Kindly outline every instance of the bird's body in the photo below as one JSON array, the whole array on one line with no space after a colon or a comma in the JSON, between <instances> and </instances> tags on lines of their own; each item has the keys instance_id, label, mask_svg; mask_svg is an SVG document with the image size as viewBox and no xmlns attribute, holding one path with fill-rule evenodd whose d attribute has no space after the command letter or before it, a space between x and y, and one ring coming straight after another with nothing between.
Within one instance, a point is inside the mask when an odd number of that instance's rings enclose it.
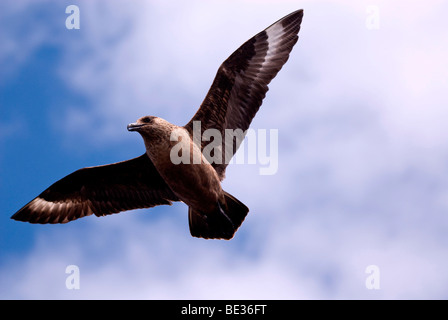
<instances>
[{"instance_id":1,"label":"bird's body","mask_svg":"<svg viewBox=\"0 0 448 320\"><path fill-rule=\"evenodd\" d=\"M206 212L214 210L218 201L223 201L224 197L219 178L212 166L203 155L199 146L194 143L188 132L185 128L174 125L163 119L156 117L142 117L137 123L128 125L128 130L133 131L139 131L143 138L146 148L146 153L153 163L158 172L176 196L182 201L192 208ZM180 150L189 150L188 163L173 163L172 158L172 149L176 144ZM144 122L147 118L151 119L149 123ZM171 137L176 137L181 139L174 139Z\"/></svg>"},{"instance_id":2,"label":"bird's body","mask_svg":"<svg viewBox=\"0 0 448 320\"><path fill-rule=\"evenodd\" d=\"M245 132L262 103L271 81L286 62L293 47L297 41L303 14L301 9L286 16L250 39L225 60L218 70L212 85L199 109L186 126L178 126L158 117L146 116L127 126L128 130L140 132L147 151L139 157L114 164L80 169L57 181L12 216L16 220L34 223L64 223L92 214L102 216L138 208L149 208L157 205L170 204L174 201L182 201L189 206L189 223L191 235L196 237L220 239L231 239L245 218L249 210L243 203L223 190L221 185L229 159L233 156L242 141L244 134L232 139L230 145L224 145L227 130L238 130ZM195 133L202 136L206 130L214 130L221 135L222 144L215 150L222 153L217 157L209 158L204 153L205 142L195 140ZM184 153L180 162L178 151ZM198 122L199 132L194 132Z\"/></svg>"}]
</instances>

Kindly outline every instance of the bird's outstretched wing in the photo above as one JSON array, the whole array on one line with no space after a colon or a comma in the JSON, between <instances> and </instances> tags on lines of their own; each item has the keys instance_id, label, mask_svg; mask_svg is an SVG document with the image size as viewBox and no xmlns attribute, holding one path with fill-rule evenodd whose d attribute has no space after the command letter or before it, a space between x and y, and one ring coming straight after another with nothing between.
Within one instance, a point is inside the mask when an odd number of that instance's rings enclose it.
<instances>
[{"instance_id":1,"label":"bird's outstretched wing","mask_svg":"<svg viewBox=\"0 0 448 320\"><path fill-rule=\"evenodd\" d=\"M225 145L225 136L231 132L224 129L241 129L244 133L248 128L253 118L260 107L268 89L268 85L286 62L293 47L297 41L304 10L298 10L281 19L246 42L223 62L218 70L212 85L199 109L190 121L185 127L193 135L194 122L199 121L201 130L200 135L207 129L215 129L220 132L222 145L220 161L210 161L222 180L229 160L235 153L244 136L234 139L232 145ZM209 142L202 141L202 149Z\"/></svg>"},{"instance_id":2,"label":"bird's outstretched wing","mask_svg":"<svg viewBox=\"0 0 448 320\"><path fill-rule=\"evenodd\" d=\"M56 182L17 212L11 218L20 221L26 221L32 223L64 223L93 214L100 216L116 213L127 210L152 207L157 205L170 204L178 199L173 193L159 174L148 156L145 154L139 157L127 161L101 166L84 168L76 171Z\"/></svg>"}]
</instances>

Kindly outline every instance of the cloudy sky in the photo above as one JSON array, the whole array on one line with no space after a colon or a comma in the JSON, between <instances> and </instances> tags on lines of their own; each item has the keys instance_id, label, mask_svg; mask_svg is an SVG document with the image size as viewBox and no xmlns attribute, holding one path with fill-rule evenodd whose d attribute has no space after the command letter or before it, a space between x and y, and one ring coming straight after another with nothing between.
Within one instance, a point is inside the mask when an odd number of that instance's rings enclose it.
<instances>
[{"instance_id":1,"label":"cloudy sky","mask_svg":"<svg viewBox=\"0 0 448 320\"><path fill-rule=\"evenodd\" d=\"M448 57L446 1L363 0L357 1L160 1L7 1L0 2L0 227L0 299L397 299L448 298L448 129ZM142 155L144 148L140 135L126 131L126 125L143 115L157 115L181 126L188 121L202 101L221 62L242 43L283 16L302 7L305 13L299 40L284 68L270 85L270 90L251 127L255 129L278 129L278 171L273 175L259 175L264 163L230 165L222 187L250 207L250 213L232 241L217 241L192 238L188 231L187 208L184 204L127 212L102 218L88 217L63 225L34 225L13 221L8 218L52 183L79 168L115 162ZM66 6L74 4L80 8L80 30L66 28ZM68 289L66 267L78 266L80 289ZM373 275L377 288L366 285ZM374 274L365 273L369 266L376 266Z\"/></svg>"}]
</instances>

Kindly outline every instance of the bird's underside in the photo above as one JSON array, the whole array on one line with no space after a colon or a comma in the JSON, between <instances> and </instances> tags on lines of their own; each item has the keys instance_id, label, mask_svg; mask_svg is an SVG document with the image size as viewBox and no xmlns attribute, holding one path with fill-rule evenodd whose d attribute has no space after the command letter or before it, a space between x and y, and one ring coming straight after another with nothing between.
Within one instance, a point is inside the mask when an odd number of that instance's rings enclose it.
<instances>
[{"instance_id":1,"label":"bird's underside","mask_svg":"<svg viewBox=\"0 0 448 320\"><path fill-rule=\"evenodd\" d=\"M149 142L145 140L147 152L139 157L118 163L80 169L57 181L12 216L14 220L45 224L65 223L89 215L103 216L128 210L167 204L181 200L187 203L169 178L162 172L157 160ZM223 136L226 129L240 129L245 132L260 107L268 89L268 85L286 62L293 47L297 41L303 14L303 10L298 10L281 19L246 42L225 60L219 68L212 85L200 107L190 121L183 127L191 136L193 132L193 123L200 120L201 134L208 129L217 129ZM199 205L189 207L189 220L191 234L197 237L231 239L243 221L248 211L247 207L234 197L221 190L223 192L212 211L205 212ZM217 180L224 179L227 164L224 158L229 159L235 153L241 141L235 141L232 149L224 148L228 154L223 154L223 161L209 163L216 172ZM189 184L188 180L176 183ZM146 124L141 122L138 127Z\"/></svg>"}]
</instances>

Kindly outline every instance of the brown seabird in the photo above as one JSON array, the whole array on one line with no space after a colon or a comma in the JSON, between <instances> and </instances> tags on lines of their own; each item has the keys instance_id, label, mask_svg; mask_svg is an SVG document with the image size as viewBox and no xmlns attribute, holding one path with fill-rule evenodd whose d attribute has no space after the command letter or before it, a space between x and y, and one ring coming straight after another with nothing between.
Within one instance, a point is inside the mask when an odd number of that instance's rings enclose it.
<instances>
[{"instance_id":1,"label":"brown seabird","mask_svg":"<svg viewBox=\"0 0 448 320\"><path fill-rule=\"evenodd\" d=\"M243 137L234 139L231 147L224 145L225 139L217 150L225 150L218 161L212 161L203 155L204 141L197 143L193 140L195 124L199 124L201 136L208 128L217 131L224 137L228 130L240 129L245 132L261 105L269 84L289 58L289 54L297 41L304 10L298 10L284 17L246 42L224 61L218 70L212 85L199 109L190 121L185 126L180 127L158 117L148 116L142 117L127 127L129 131L138 131L143 138L146 148L145 154L130 160L107 165L83 168L72 173L56 182L12 216L12 219L34 223L65 223L89 215L103 216L127 210L170 204L174 201L182 201L189 206L189 223L191 235L195 237L219 239L231 239L245 218L249 210L245 205L221 188L228 160L236 151ZM171 151L176 142L181 143L192 151L189 156L193 163L173 163ZM174 142L172 137L175 131L180 138ZM201 161L194 162L195 157Z\"/></svg>"}]
</instances>

